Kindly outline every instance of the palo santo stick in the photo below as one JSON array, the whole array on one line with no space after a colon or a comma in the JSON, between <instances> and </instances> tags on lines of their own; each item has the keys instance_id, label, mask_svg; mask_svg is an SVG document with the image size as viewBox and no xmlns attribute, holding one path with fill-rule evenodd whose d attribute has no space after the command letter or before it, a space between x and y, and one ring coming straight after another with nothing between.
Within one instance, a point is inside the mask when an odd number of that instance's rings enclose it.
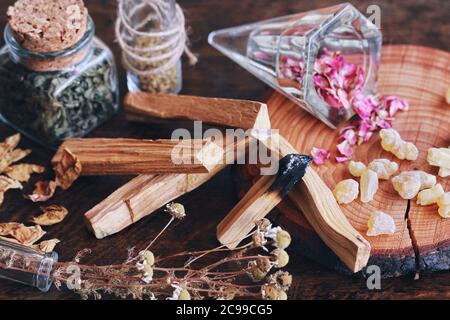
<instances>
[{"instance_id":1,"label":"palo santo stick","mask_svg":"<svg viewBox=\"0 0 450 320\"><path fill-rule=\"evenodd\" d=\"M85 213L85 219L89 228L93 231L96 237L100 239L118 232L130 225L155 211L171 201L195 189L205 183L228 165L228 161L232 159L237 160L245 154L245 149L249 142L249 138L246 137L237 141L227 139L225 147L224 157L227 161L222 161L214 166L209 173L201 174L170 174L148 175L141 175L133 179L114 192L108 197L93 208Z\"/></svg>"},{"instance_id":2,"label":"palo santo stick","mask_svg":"<svg viewBox=\"0 0 450 320\"><path fill-rule=\"evenodd\" d=\"M312 158L308 156L297 154L290 154L279 161L279 171L274 175L263 175L259 179L239 202L220 223L217 228L217 236L219 241L231 249L236 248L239 244L250 232L255 227L255 223L263 218L277 205L281 202L283 198L296 183L302 179Z\"/></svg>"},{"instance_id":3,"label":"palo santo stick","mask_svg":"<svg viewBox=\"0 0 450 320\"><path fill-rule=\"evenodd\" d=\"M243 239L255 226L255 222L263 218L277 205L282 201L282 199L278 191L270 191L269 189L275 180L277 176L262 176L252 187L238 203L217 226L217 237L219 242L231 249L236 248Z\"/></svg>"},{"instance_id":4,"label":"palo santo stick","mask_svg":"<svg viewBox=\"0 0 450 320\"><path fill-rule=\"evenodd\" d=\"M270 129L270 121L266 104L253 101L216 98L210 98L193 96L153 94L142 92L128 93L124 100L124 108L128 119L134 121L151 122L155 119L173 119L197 121L202 121L206 123L224 126L246 129L256 128L259 129Z\"/></svg>"},{"instance_id":5,"label":"palo santo stick","mask_svg":"<svg viewBox=\"0 0 450 320\"><path fill-rule=\"evenodd\" d=\"M337 203L331 191L315 171L309 166L304 177L288 194L289 197L298 209L302 212L316 232L325 243L353 272L357 272L367 265L371 249L369 242L350 224ZM278 150L273 148L274 144L266 140L262 140L271 150L279 154L280 157L297 152L282 136L278 135L274 138L279 140L279 146Z\"/></svg>"},{"instance_id":6,"label":"palo santo stick","mask_svg":"<svg viewBox=\"0 0 450 320\"><path fill-rule=\"evenodd\" d=\"M82 139L66 139L52 159L53 164L58 163L61 159L62 150L68 149L79 159L82 165L82 175L126 175L158 173L207 173L223 158L223 149L214 143L207 140L185 140L181 141L169 140L156 140L124 139L120 138L114 139L84 138Z\"/></svg>"}]
</instances>

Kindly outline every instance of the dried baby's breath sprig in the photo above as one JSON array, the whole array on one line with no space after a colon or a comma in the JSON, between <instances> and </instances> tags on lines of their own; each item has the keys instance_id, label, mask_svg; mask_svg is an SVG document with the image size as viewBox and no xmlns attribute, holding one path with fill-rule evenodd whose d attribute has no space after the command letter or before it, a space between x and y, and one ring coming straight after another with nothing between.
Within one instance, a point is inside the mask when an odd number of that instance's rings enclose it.
<instances>
[{"instance_id":1,"label":"dried baby's breath sprig","mask_svg":"<svg viewBox=\"0 0 450 320\"><path fill-rule=\"evenodd\" d=\"M249 242L234 249L229 249L224 246L202 251L189 251L163 257L155 255L149 248L175 218L173 214L168 224L155 237L146 248L135 255L132 250L124 264L99 266L80 264L80 259L88 250L77 256L76 260L69 263L61 262L57 264L57 268L53 275L56 285L60 287L66 283L70 283L73 273L69 267L77 266L80 271L80 278L74 290L83 298L91 297L95 299L101 299L103 294L114 295L120 298L185 300L216 299L252 298L277 299L282 300L288 298L285 292L289 287L292 280L289 274L278 271L274 275L269 275L273 267L281 268L287 264L289 258L286 251L277 247L277 241L268 241L267 235L272 234L275 229L267 219L258 224L255 230L248 235ZM274 246L275 250L270 254L259 245L254 244L253 237L257 233L263 236L262 243ZM248 284L248 274L252 279L254 284Z\"/></svg>"}]
</instances>

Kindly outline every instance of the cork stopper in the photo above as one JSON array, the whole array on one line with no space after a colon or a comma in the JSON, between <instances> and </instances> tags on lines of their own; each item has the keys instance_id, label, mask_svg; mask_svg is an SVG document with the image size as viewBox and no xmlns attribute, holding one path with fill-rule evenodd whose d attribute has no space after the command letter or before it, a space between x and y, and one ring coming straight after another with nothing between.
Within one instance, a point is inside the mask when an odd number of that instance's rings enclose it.
<instances>
[{"instance_id":1,"label":"cork stopper","mask_svg":"<svg viewBox=\"0 0 450 320\"><path fill-rule=\"evenodd\" d=\"M7 13L9 25L16 40L22 47L30 51L38 53L46 53L62 51L75 45L82 38L86 31L88 22L88 11L82 0L17 0L15 4L9 7Z\"/></svg>"}]
</instances>

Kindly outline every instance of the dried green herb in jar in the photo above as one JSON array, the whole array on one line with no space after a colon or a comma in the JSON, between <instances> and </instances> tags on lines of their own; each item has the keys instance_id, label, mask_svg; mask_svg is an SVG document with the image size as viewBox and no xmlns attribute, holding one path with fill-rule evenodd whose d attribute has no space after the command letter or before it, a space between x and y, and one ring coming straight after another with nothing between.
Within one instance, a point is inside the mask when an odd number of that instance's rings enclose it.
<instances>
[{"instance_id":1,"label":"dried green herb in jar","mask_svg":"<svg viewBox=\"0 0 450 320\"><path fill-rule=\"evenodd\" d=\"M8 54L3 52L0 57L0 109L2 117L13 126L47 145L55 146L65 138L82 136L109 118L117 109L118 101L116 85L113 80L115 76L115 69L106 61L96 65L79 74L69 71L64 73L44 72L33 72L11 61ZM102 51L96 50L91 59L98 58Z\"/></svg>"},{"instance_id":2,"label":"dried green herb in jar","mask_svg":"<svg viewBox=\"0 0 450 320\"><path fill-rule=\"evenodd\" d=\"M95 28L92 20L88 15L81 0L76 0L80 19L87 19L86 28L79 29L84 32L81 38L75 36L71 37L77 42L66 48L69 43L57 43L60 38L56 35L44 37L42 49L49 47L61 49L56 52L42 52L37 41L32 42L34 52L24 46L29 44L23 41L19 43L18 39L27 39L25 31L15 28L14 18L34 20L33 13L21 12L23 0L18 0L14 9L8 10L9 23L5 31L6 46L0 50L0 114L2 119L18 130L41 144L54 148L65 138L83 136L101 124L117 111L119 102L117 70L112 53L106 45L94 36ZM54 18L65 13L64 6L49 5L48 11L40 12L38 8L37 13L48 15L48 20L62 28L60 24L64 19ZM28 0L27 5L39 7L47 3L42 0ZM60 0L61 5L68 1L74 6L72 0ZM22 31L25 35L17 36Z\"/></svg>"}]
</instances>

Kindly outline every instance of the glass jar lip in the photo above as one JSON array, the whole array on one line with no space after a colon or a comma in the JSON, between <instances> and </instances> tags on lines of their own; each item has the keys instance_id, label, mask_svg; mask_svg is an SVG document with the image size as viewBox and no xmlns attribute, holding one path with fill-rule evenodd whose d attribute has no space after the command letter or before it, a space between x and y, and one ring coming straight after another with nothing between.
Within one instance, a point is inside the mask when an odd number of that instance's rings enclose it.
<instances>
[{"instance_id":1,"label":"glass jar lip","mask_svg":"<svg viewBox=\"0 0 450 320\"><path fill-rule=\"evenodd\" d=\"M9 24L7 24L4 30L4 38L5 42L12 51L19 56L26 59L31 59L44 60L48 59L61 58L65 57L70 56L83 48L90 43L93 38L95 34L95 25L93 20L89 14L87 19L88 19L87 27L86 31L81 39L73 46L63 50L45 53L35 52L29 50L20 45L17 41L13 35L11 28Z\"/></svg>"}]
</instances>

